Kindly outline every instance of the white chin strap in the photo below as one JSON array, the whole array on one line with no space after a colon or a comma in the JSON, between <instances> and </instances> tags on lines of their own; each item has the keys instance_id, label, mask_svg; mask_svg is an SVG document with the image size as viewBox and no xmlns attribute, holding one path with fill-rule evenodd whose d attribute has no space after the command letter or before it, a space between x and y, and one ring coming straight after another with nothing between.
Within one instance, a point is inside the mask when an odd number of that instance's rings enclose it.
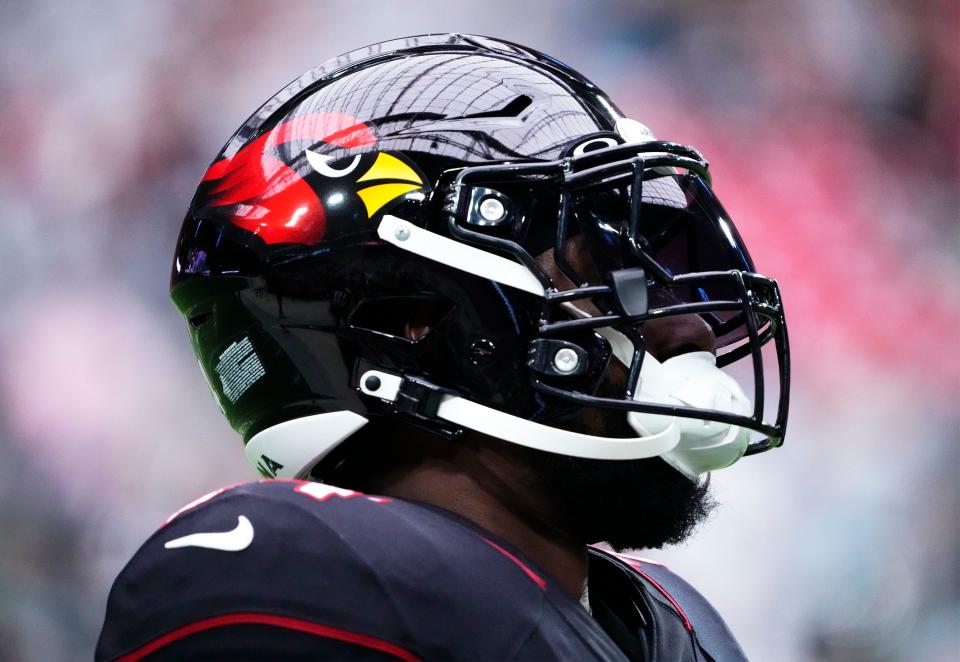
<instances>
[{"instance_id":1,"label":"white chin strap","mask_svg":"<svg viewBox=\"0 0 960 662\"><path fill-rule=\"evenodd\" d=\"M523 419L454 395L445 394L435 416L461 427L530 448L571 456L605 460L641 459L659 456L693 481L704 473L731 465L743 455L748 441L748 431L729 424L655 414L632 412L627 414L628 424L642 436L631 438L610 438L569 431ZM266 429L252 437L244 449L248 460L264 477L300 478L342 441L367 423L366 417L344 410L294 419ZM648 354L644 360L635 400L660 404L708 408L748 415L751 409L749 401L735 381L715 366L715 358L710 352L694 352L671 358L662 364ZM370 369L360 377L361 391L390 403L397 400L403 377L382 371ZM597 330L612 343L616 357L624 363L632 356L632 343L619 332L605 328Z\"/></svg>"},{"instance_id":2,"label":"white chin strap","mask_svg":"<svg viewBox=\"0 0 960 662\"><path fill-rule=\"evenodd\" d=\"M656 432L633 438L615 438L596 436L564 430L517 417L454 395L446 394L442 398L435 417L484 434L530 448L571 456L607 460L641 459L661 455L675 447L680 439L679 427L670 423L660 427ZM402 377L371 369L360 378L361 390L365 393L393 403L396 399L402 382ZM377 384L375 391L367 384Z\"/></svg>"},{"instance_id":3,"label":"white chin strap","mask_svg":"<svg viewBox=\"0 0 960 662\"><path fill-rule=\"evenodd\" d=\"M520 418L448 393L442 397L436 416L453 424L530 448L578 457L609 460L639 459L660 456L676 447L681 438L679 426L669 421L654 431L635 438L609 438L564 430ZM366 418L353 412L344 410L293 419L265 429L252 437L245 447L246 458L262 476L278 478L304 478L310 469L340 443L368 422ZM369 370L360 377L361 391L392 403L397 399L403 377L382 371ZM377 389L369 388L376 383Z\"/></svg>"}]
</instances>

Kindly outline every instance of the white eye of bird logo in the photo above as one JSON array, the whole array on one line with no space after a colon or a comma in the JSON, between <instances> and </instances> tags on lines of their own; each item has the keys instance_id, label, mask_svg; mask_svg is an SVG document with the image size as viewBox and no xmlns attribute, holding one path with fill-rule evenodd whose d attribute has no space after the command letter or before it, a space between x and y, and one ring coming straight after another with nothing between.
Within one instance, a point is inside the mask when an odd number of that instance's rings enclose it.
<instances>
[{"instance_id":1,"label":"white eye of bird logo","mask_svg":"<svg viewBox=\"0 0 960 662\"><path fill-rule=\"evenodd\" d=\"M322 175L331 178L338 178L346 176L355 170L361 159L361 154L355 155L351 161L344 167L337 169L330 166L330 163L335 160L333 157L320 154L312 150L305 150L308 162L313 169Z\"/></svg>"}]
</instances>

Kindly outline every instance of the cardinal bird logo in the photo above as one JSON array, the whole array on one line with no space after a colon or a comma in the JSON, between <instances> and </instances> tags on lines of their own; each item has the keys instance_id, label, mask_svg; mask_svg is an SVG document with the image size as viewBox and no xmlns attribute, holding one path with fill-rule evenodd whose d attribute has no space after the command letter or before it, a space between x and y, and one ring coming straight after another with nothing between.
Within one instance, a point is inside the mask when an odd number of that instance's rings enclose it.
<instances>
[{"instance_id":1,"label":"cardinal bird logo","mask_svg":"<svg viewBox=\"0 0 960 662\"><path fill-rule=\"evenodd\" d=\"M246 144L231 156L225 156L212 164L202 179L203 186L195 204L195 215L226 217L234 224L255 234L268 244L291 243L316 244L335 238L367 230L380 212L414 192L427 190L426 179L403 155L376 151L376 136L367 125L352 117L335 113L317 113L298 116L279 125Z\"/></svg>"}]
</instances>

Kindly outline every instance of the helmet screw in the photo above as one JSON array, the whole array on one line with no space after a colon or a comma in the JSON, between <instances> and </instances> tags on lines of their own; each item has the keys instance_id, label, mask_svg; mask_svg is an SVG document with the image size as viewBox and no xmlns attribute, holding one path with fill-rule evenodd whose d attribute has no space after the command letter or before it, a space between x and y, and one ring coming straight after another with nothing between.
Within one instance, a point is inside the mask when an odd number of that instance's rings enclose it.
<instances>
[{"instance_id":1,"label":"helmet screw","mask_svg":"<svg viewBox=\"0 0 960 662\"><path fill-rule=\"evenodd\" d=\"M376 392L381 386L381 380L376 375L371 375L365 379L364 384L366 389L372 392Z\"/></svg>"},{"instance_id":2,"label":"helmet screw","mask_svg":"<svg viewBox=\"0 0 960 662\"><path fill-rule=\"evenodd\" d=\"M478 206L478 210L482 218L489 222L495 222L501 220L506 214L506 209L503 203L495 197L490 196L483 199Z\"/></svg>"},{"instance_id":3,"label":"helmet screw","mask_svg":"<svg viewBox=\"0 0 960 662\"><path fill-rule=\"evenodd\" d=\"M580 360L576 352L567 346L558 350L555 355L553 361L554 368L559 372L563 374L569 374L576 370L579 364Z\"/></svg>"},{"instance_id":4,"label":"helmet screw","mask_svg":"<svg viewBox=\"0 0 960 662\"><path fill-rule=\"evenodd\" d=\"M489 364L494 357L496 346L491 340L482 338L473 342L469 350L470 361L476 366L483 366Z\"/></svg>"},{"instance_id":5,"label":"helmet screw","mask_svg":"<svg viewBox=\"0 0 960 662\"><path fill-rule=\"evenodd\" d=\"M395 232L395 236L398 241L405 241L409 238L411 233L409 228L405 226L401 226L396 228Z\"/></svg>"}]
</instances>

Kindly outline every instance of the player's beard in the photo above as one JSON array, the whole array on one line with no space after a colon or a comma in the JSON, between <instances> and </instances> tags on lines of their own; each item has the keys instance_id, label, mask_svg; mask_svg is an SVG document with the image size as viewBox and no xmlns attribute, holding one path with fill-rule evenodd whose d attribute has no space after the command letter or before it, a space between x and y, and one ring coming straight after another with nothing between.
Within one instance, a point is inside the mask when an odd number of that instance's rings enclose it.
<instances>
[{"instance_id":1,"label":"player's beard","mask_svg":"<svg viewBox=\"0 0 960 662\"><path fill-rule=\"evenodd\" d=\"M553 511L562 528L572 536L586 543L606 542L617 551L646 548L658 548L683 541L709 514L715 505L709 491L708 480L697 485L658 458L622 461L595 460L542 453L537 463L540 470L531 479L531 488L540 490L555 507Z\"/></svg>"},{"instance_id":2,"label":"player's beard","mask_svg":"<svg viewBox=\"0 0 960 662\"><path fill-rule=\"evenodd\" d=\"M659 458L632 460L595 460L534 451L531 465L536 469L530 474L528 488L538 490L554 508L554 517L569 534L587 543L606 542L617 551L646 548L658 548L685 540L696 527L706 519L716 504L710 493L708 479L695 483ZM594 435L623 438L636 436L636 432L628 425L625 412L590 410L571 423L570 429Z\"/></svg>"}]
</instances>

